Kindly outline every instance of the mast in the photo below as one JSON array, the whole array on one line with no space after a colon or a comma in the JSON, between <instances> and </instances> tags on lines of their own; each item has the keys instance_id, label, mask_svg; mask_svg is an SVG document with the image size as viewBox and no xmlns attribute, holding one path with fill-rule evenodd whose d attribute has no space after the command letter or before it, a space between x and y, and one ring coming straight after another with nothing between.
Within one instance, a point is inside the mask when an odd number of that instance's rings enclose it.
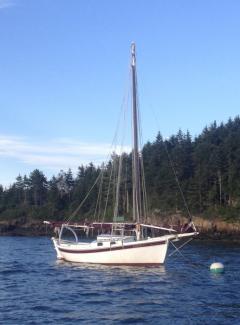
<instances>
[{"instance_id":1,"label":"mast","mask_svg":"<svg viewBox=\"0 0 240 325\"><path fill-rule=\"evenodd\" d=\"M132 160L133 166L132 164L133 170L133 219L138 223L140 222L140 218L142 213L141 208L141 198L140 181L140 177L139 154L139 141L138 137L139 133L138 122L137 96L137 91L136 68L136 62L135 47L135 43L132 43L131 48L131 54L132 58L131 62L132 82L132 108L133 130L133 155Z\"/></svg>"}]
</instances>

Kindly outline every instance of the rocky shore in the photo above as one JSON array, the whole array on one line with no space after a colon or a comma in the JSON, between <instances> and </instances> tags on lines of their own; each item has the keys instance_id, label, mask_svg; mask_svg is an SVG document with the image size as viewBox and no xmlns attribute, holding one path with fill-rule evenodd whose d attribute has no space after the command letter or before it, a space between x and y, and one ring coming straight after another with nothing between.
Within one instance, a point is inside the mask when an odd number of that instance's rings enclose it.
<instances>
[{"instance_id":1,"label":"rocky shore","mask_svg":"<svg viewBox=\"0 0 240 325\"><path fill-rule=\"evenodd\" d=\"M38 236L51 235L53 231L45 226L42 221L26 220L24 217L24 220L20 219L8 221L0 221L0 236Z\"/></svg>"},{"instance_id":2,"label":"rocky shore","mask_svg":"<svg viewBox=\"0 0 240 325\"><path fill-rule=\"evenodd\" d=\"M228 222L221 220L217 218L209 220L207 220L201 217L194 217L194 223L196 226L199 233L198 239L221 240L227 240L240 241L240 222ZM22 219L13 220L5 221L0 221L0 236L42 236L46 235L51 236L53 235L53 229L45 225L42 221L30 220L24 218ZM171 225L178 223L184 224L187 220L178 216L169 216L164 218L162 226ZM152 220L152 223L159 224L156 220Z\"/></svg>"},{"instance_id":3,"label":"rocky shore","mask_svg":"<svg viewBox=\"0 0 240 325\"><path fill-rule=\"evenodd\" d=\"M226 240L230 240L239 241L240 243L240 222L227 222L216 218L211 220L208 220L198 217L194 219L195 224L199 231L199 235L198 238L201 239L207 239Z\"/></svg>"}]
</instances>

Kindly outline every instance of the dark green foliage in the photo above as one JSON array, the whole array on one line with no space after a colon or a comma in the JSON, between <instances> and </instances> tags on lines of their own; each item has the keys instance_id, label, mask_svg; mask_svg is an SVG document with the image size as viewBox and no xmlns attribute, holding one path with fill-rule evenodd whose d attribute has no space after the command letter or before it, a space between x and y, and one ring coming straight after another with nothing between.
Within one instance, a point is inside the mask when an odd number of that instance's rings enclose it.
<instances>
[{"instance_id":1,"label":"dark green foliage","mask_svg":"<svg viewBox=\"0 0 240 325\"><path fill-rule=\"evenodd\" d=\"M240 117L236 118L218 126L216 122L205 128L201 134L193 140L188 131L185 135L181 130L165 141L159 132L154 142L147 142L143 148L143 159L148 199L148 207L151 212L156 209L163 213L171 213L180 212L186 215L186 207L182 197L182 193L192 213L200 213L208 218L212 216L220 216L226 220L238 219L240 214ZM31 217L29 218L62 220L70 216L84 199L84 203L78 210L77 215L81 220L90 219L110 221L113 217L113 208L115 203L117 174L120 158L117 154L113 154L109 162L101 167L96 167L91 163L87 166L80 166L75 178L70 169L66 172L61 170L58 175L48 181L43 173L37 169L28 176L18 176L15 183L5 190L0 185L0 219ZM131 197L132 191L131 183L132 171L131 164L132 156L124 153L122 161L122 178L119 190L119 215L125 215L126 219L131 217L132 201ZM96 186L89 192L96 181Z\"/></svg>"},{"instance_id":2,"label":"dark green foliage","mask_svg":"<svg viewBox=\"0 0 240 325\"><path fill-rule=\"evenodd\" d=\"M33 206L43 206L46 201L47 201L47 197L48 183L46 178L42 172L37 169L35 169L30 175L29 180L29 184L30 200Z\"/></svg>"}]
</instances>

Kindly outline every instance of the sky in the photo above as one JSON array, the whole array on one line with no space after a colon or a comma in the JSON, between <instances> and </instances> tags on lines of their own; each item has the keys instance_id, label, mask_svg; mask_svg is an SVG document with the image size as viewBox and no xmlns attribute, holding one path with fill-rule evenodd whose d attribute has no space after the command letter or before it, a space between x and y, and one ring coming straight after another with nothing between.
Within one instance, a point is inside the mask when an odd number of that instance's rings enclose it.
<instances>
[{"instance_id":1,"label":"sky","mask_svg":"<svg viewBox=\"0 0 240 325\"><path fill-rule=\"evenodd\" d=\"M177 133L179 129L190 132L193 138L214 121L223 122L238 115L240 106L240 1L234 0L96 0L0 0L0 184L7 187L14 182L18 174L27 175L36 168L41 169L49 179L63 169L71 168L75 174L78 166L93 162L97 164L107 160L112 149L112 142L121 108L127 93L129 78L130 46L132 41L136 42L137 57L139 104L141 111L143 142L154 140L159 130L165 138ZM131 144L126 140L126 149Z\"/></svg>"}]
</instances>

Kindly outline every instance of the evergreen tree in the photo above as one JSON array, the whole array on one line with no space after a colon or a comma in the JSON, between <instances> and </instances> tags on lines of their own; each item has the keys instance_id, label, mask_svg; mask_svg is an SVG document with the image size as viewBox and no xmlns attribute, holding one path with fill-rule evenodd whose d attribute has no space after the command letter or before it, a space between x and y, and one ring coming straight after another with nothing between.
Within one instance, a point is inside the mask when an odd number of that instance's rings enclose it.
<instances>
[{"instance_id":1,"label":"evergreen tree","mask_svg":"<svg viewBox=\"0 0 240 325\"><path fill-rule=\"evenodd\" d=\"M160 133L157 134L155 141L145 143L142 153L150 213L156 209L161 212L173 213L178 212L185 214L185 204L182 197L182 193L191 210L195 213L212 213L226 215L240 215L240 119L238 115L235 119L229 119L226 124L222 123L218 126L216 122L205 128L199 136L192 140L190 133L179 130L176 135L172 135L169 139L163 139ZM91 163L86 166L80 166L75 180L70 168L66 173L62 169L57 176L48 181L41 170L36 169L28 176L18 175L15 182L7 188L0 187L0 216L18 217L28 215L38 218L41 210L47 216L57 219L63 219L75 210L84 199L84 204L78 212L78 217L96 218L100 220L104 217L108 220L112 219L115 200L117 174L120 158L122 162L122 177L119 190L120 196L118 213L131 218L132 202L131 198L132 192L132 153L119 156L114 153L106 165L97 168Z\"/></svg>"},{"instance_id":2,"label":"evergreen tree","mask_svg":"<svg viewBox=\"0 0 240 325\"><path fill-rule=\"evenodd\" d=\"M35 169L30 175L29 179L30 187L30 192L32 203L32 204L36 206L40 206L44 204L46 202L48 185L47 180L45 176L42 172L37 169Z\"/></svg>"},{"instance_id":3,"label":"evergreen tree","mask_svg":"<svg viewBox=\"0 0 240 325\"><path fill-rule=\"evenodd\" d=\"M16 179L15 185L16 191L16 195L17 203L20 205L24 203L24 182L22 176L21 177L20 173Z\"/></svg>"}]
</instances>

